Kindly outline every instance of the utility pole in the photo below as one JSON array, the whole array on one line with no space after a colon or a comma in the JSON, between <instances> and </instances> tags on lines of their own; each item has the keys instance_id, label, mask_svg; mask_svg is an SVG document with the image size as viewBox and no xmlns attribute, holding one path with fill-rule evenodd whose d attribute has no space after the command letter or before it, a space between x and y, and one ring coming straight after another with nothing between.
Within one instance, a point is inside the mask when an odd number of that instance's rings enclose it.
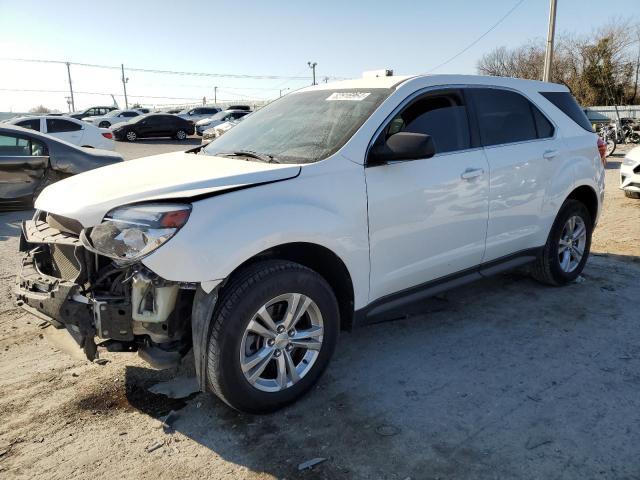
<instances>
[{"instance_id":1,"label":"utility pole","mask_svg":"<svg viewBox=\"0 0 640 480\"><path fill-rule=\"evenodd\" d=\"M70 71L70 63L66 62L68 77L70 91L70 95L71 107L72 111L75 111L74 95L73 92L71 76Z\"/></svg>"},{"instance_id":2,"label":"utility pole","mask_svg":"<svg viewBox=\"0 0 640 480\"><path fill-rule=\"evenodd\" d=\"M310 62L309 60L308 65L310 69L311 67L313 74L313 80L312 85L316 85L316 70L317 62Z\"/></svg>"},{"instance_id":3,"label":"utility pole","mask_svg":"<svg viewBox=\"0 0 640 480\"><path fill-rule=\"evenodd\" d=\"M124 69L123 63L122 65L121 63L122 75L122 79L124 94L125 104L125 108L128 109L128 100L127 96L126 85L129 79L130 78L125 78Z\"/></svg>"},{"instance_id":4,"label":"utility pole","mask_svg":"<svg viewBox=\"0 0 640 480\"><path fill-rule=\"evenodd\" d=\"M557 0L550 0L549 23L544 66L543 81L547 82L551 82L551 74L553 58L554 38L555 34L556 12Z\"/></svg>"},{"instance_id":5,"label":"utility pole","mask_svg":"<svg viewBox=\"0 0 640 480\"><path fill-rule=\"evenodd\" d=\"M218 87L216 86L214 86L214 105L217 105L217 91Z\"/></svg>"},{"instance_id":6,"label":"utility pole","mask_svg":"<svg viewBox=\"0 0 640 480\"><path fill-rule=\"evenodd\" d=\"M290 88L283 88L285 89L280 89L279 92L280 92L279 97L282 97L283 92L287 90L290 90Z\"/></svg>"}]
</instances>

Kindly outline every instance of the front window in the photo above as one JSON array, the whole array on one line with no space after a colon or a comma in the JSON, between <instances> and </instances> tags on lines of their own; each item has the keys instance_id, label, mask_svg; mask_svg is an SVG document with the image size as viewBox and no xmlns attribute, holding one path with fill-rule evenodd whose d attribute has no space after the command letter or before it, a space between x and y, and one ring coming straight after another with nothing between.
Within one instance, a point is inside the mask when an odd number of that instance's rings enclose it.
<instances>
[{"instance_id":1,"label":"front window","mask_svg":"<svg viewBox=\"0 0 640 480\"><path fill-rule=\"evenodd\" d=\"M274 160L283 163L312 163L326 158L341 148L373 112L392 93L391 89L343 89L339 90L320 90L289 94L253 113L235 127L205 147L204 153L210 155L247 151L272 156Z\"/></svg>"}]
</instances>

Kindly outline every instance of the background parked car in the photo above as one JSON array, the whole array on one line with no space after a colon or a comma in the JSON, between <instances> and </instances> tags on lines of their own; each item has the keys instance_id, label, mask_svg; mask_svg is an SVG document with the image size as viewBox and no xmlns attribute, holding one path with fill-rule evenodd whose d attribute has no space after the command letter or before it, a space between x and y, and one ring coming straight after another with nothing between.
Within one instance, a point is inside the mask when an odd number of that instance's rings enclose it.
<instances>
[{"instance_id":1,"label":"background parked car","mask_svg":"<svg viewBox=\"0 0 640 480\"><path fill-rule=\"evenodd\" d=\"M11 125L2 125L0 131L0 210L12 210L26 208L31 208L35 199L46 186L61 179L96 168L123 161L123 157L117 153L98 149L85 149L33 130Z\"/></svg>"},{"instance_id":2,"label":"background parked car","mask_svg":"<svg viewBox=\"0 0 640 480\"><path fill-rule=\"evenodd\" d=\"M100 128L82 121L75 118L46 115L41 116L25 117L20 117L9 120L7 123L34 130L61 139L78 146L103 149L108 150L114 150L115 146L112 132L104 128Z\"/></svg>"},{"instance_id":3,"label":"background parked car","mask_svg":"<svg viewBox=\"0 0 640 480\"><path fill-rule=\"evenodd\" d=\"M148 114L132 120L113 129L113 134L117 140L135 141L139 138L162 137L171 137L179 140L183 140L194 133L194 127L192 123L178 116L167 114Z\"/></svg>"},{"instance_id":4,"label":"background parked car","mask_svg":"<svg viewBox=\"0 0 640 480\"><path fill-rule=\"evenodd\" d=\"M137 110L115 110L103 116L89 117L82 118L83 121L96 125L101 128L108 128L116 124L126 122L143 114Z\"/></svg>"},{"instance_id":5,"label":"background parked car","mask_svg":"<svg viewBox=\"0 0 640 480\"><path fill-rule=\"evenodd\" d=\"M225 122L216 126L212 128L209 128L203 132L202 144L206 144L222 135L232 128L245 118L246 116L237 119Z\"/></svg>"},{"instance_id":6,"label":"background parked car","mask_svg":"<svg viewBox=\"0 0 640 480\"><path fill-rule=\"evenodd\" d=\"M206 129L214 127L223 123L241 118L252 112L243 110L225 110L217 113L211 117L198 121L195 125L197 134L201 136Z\"/></svg>"},{"instance_id":7,"label":"background parked car","mask_svg":"<svg viewBox=\"0 0 640 480\"><path fill-rule=\"evenodd\" d=\"M73 112L67 115L73 118L80 119L91 116L103 116L107 114L112 111L117 110L117 107L113 106L94 106L96 107L91 107L84 110Z\"/></svg>"},{"instance_id":8,"label":"background parked car","mask_svg":"<svg viewBox=\"0 0 640 480\"><path fill-rule=\"evenodd\" d=\"M181 111L178 115L179 117L190 121L194 123L198 121L211 116L221 111L221 108L217 107L195 107L197 108L186 109Z\"/></svg>"}]
</instances>

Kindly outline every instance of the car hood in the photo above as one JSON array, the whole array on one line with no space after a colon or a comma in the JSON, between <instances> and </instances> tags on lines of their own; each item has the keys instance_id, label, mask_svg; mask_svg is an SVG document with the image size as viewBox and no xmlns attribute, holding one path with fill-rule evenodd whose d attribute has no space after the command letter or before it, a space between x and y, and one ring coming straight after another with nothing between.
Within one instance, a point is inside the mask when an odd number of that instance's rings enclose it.
<instances>
[{"instance_id":1,"label":"car hood","mask_svg":"<svg viewBox=\"0 0 640 480\"><path fill-rule=\"evenodd\" d=\"M145 201L157 200L194 198L249 186L294 178L300 173L300 166L288 164L272 164L238 158L221 157L181 152L175 152L128 161L100 168L62 180L44 189L35 204L35 208L77 220L86 228L100 223L107 212L118 206Z\"/></svg>"}]
</instances>

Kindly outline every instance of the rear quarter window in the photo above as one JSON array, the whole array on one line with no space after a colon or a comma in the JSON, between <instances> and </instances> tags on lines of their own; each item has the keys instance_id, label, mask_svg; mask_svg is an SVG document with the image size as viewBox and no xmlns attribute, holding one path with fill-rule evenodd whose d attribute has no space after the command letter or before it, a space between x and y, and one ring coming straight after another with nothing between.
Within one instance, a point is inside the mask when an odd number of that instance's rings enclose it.
<instances>
[{"instance_id":1,"label":"rear quarter window","mask_svg":"<svg viewBox=\"0 0 640 480\"><path fill-rule=\"evenodd\" d=\"M570 92L540 92L541 95L552 103L577 124L584 129L590 132L594 132L591 124L584 112Z\"/></svg>"}]
</instances>

